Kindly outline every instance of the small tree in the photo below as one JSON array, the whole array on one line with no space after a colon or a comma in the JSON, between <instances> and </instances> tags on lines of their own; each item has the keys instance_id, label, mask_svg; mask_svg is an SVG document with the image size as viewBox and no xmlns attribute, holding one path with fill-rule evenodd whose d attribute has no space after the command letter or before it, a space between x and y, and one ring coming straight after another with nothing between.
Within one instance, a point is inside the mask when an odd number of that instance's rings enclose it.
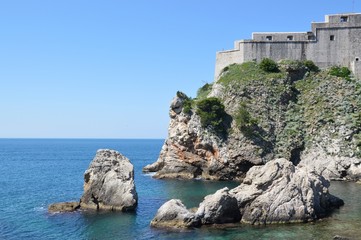
<instances>
[{"instance_id":1,"label":"small tree","mask_svg":"<svg viewBox=\"0 0 361 240\"><path fill-rule=\"evenodd\" d=\"M263 71L268 72L279 72L278 66L276 62L271 59L267 58L263 58L265 59L262 59L259 65L259 66Z\"/></svg>"},{"instance_id":2,"label":"small tree","mask_svg":"<svg viewBox=\"0 0 361 240\"><path fill-rule=\"evenodd\" d=\"M218 98L212 97L211 98L207 98L198 102L197 103L197 108L196 113L200 116L201 124L202 128L211 127L215 132L220 133L225 133L226 129L224 126L224 124L227 115L224 109L226 108L224 106Z\"/></svg>"},{"instance_id":3,"label":"small tree","mask_svg":"<svg viewBox=\"0 0 361 240\"><path fill-rule=\"evenodd\" d=\"M238 110L234 118L236 125L244 134L249 135L250 135L252 131L252 127L253 127L257 124L257 120L253 118L249 112L248 112L246 104L243 102L241 102L239 106Z\"/></svg>"}]
</instances>

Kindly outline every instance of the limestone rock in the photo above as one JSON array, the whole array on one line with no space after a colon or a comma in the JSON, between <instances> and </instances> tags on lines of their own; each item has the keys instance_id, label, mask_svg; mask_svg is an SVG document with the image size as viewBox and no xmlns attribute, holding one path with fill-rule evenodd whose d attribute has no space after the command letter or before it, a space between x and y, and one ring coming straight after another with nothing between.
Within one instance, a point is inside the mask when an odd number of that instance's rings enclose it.
<instances>
[{"instance_id":1,"label":"limestone rock","mask_svg":"<svg viewBox=\"0 0 361 240\"><path fill-rule=\"evenodd\" d=\"M52 204L48 207L48 211L53 213L58 212L70 212L78 210L80 207L80 206L79 202L64 202L60 203L56 203Z\"/></svg>"},{"instance_id":2,"label":"limestone rock","mask_svg":"<svg viewBox=\"0 0 361 240\"><path fill-rule=\"evenodd\" d=\"M80 202L81 209L108 210L119 210L123 211L132 210L136 208L138 199L134 181L134 171L133 166L128 159L116 151L107 149L102 149L97 151L96 155L89 167L84 174L84 192Z\"/></svg>"},{"instance_id":3,"label":"limestone rock","mask_svg":"<svg viewBox=\"0 0 361 240\"><path fill-rule=\"evenodd\" d=\"M230 193L228 188L224 188L219 190L215 193L211 195L206 196L203 202L201 202L198 209L196 213L197 218L200 219L202 224L214 224L231 223L238 222L241 218L237 202L237 200L234 195Z\"/></svg>"},{"instance_id":4,"label":"limestone rock","mask_svg":"<svg viewBox=\"0 0 361 240\"><path fill-rule=\"evenodd\" d=\"M178 227L195 227L199 225L229 223L241 222L258 225L263 224L302 222L312 221L327 216L334 208L338 208L344 204L342 200L332 195L328 191L329 183L325 178L304 166L295 167L290 161L283 159L275 159L262 166L255 166L250 169L241 185L229 191L228 188L224 188L211 195L206 196L203 202L201 202L195 214L191 212L178 200L172 200L164 204L159 210L152 222L153 226L169 227L174 225Z\"/></svg>"},{"instance_id":5,"label":"limestone rock","mask_svg":"<svg viewBox=\"0 0 361 240\"><path fill-rule=\"evenodd\" d=\"M153 177L160 178L186 178L184 179L199 178L213 180L219 180L242 179L247 171L251 166L263 163L263 160L255 154L257 146L253 144L239 144L234 141L226 143L225 140L211 132L209 129L202 129L199 116L194 113L188 114L181 111L183 106L184 99L177 95L172 101L169 114L171 118L168 131L168 136L163 146L158 159L155 163L148 165L143 168L143 172L157 172Z\"/></svg>"},{"instance_id":6,"label":"limestone rock","mask_svg":"<svg viewBox=\"0 0 361 240\"><path fill-rule=\"evenodd\" d=\"M255 224L287 223L292 222L306 222L315 220L326 216L332 209L343 205L343 201L331 195L328 191L329 183L325 178L304 166L296 167L289 161L285 159L276 159L267 163L263 166L257 166L250 169L243 183L238 187L230 191L237 197L239 209L242 215L242 222Z\"/></svg>"},{"instance_id":7,"label":"limestone rock","mask_svg":"<svg viewBox=\"0 0 361 240\"><path fill-rule=\"evenodd\" d=\"M155 227L174 228L182 228L195 227L199 225L199 221L195 219L195 214L186 209L182 202L178 199L172 199L162 205L157 212L156 215L151 222L151 226Z\"/></svg>"}]
</instances>

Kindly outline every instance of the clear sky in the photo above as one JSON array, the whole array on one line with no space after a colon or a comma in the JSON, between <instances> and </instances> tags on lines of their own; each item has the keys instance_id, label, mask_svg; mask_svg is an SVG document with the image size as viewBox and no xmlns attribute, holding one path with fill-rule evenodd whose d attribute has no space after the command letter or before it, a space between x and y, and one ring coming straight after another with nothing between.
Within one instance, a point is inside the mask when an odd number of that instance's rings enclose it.
<instances>
[{"instance_id":1,"label":"clear sky","mask_svg":"<svg viewBox=\"0 0 361 240\"><path fill-rule=\"evenodd\" d=\"M0 7L0 138L26 137L35 138L42 137L59 138L166 138L169 119L168 112L170 102L178 89L194 97L198 88L207 82L213 82L215 58L216 51L233 48L233 42L238 39L250 39L252 32L283 31L309 31L311 21L323 21L326 14L350 12L361 12L361 0L328 0L304 0L300 1L282 0L243 1L239 0L86 0L2 0Z\"/></svg>"}]
</instances>

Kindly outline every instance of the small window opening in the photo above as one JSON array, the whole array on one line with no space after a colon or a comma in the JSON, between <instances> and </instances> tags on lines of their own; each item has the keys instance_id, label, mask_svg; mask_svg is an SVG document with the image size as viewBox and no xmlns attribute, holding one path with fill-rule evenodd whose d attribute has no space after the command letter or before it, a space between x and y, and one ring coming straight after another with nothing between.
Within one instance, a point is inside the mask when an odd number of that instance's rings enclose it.
<instances>
[{"instance_id":1,"label":"small window opening","mask_svg":"<svg viewBox=\"0 0 361 240\"><path fill-rule=\"evenodd\" d=\"M274 38L272 36L266 36L266 40L270 41Z\"/></svg>"},{"instance_id":2,"label":"small window opening","mask_svg":"<svg viewBox=\"0 0 361 240\"><path fill-rule=\"evenodd\" d=\"M341 16L340 18L340 22L348 22L348 16Z\"/></svg>"},{"instance_id":3,"label":"small window opening","mask_svg":"<svg viewBox=\"0 0 361 240\"><path fill-rule=\"evenodd\" d=\"M359 57L356 57L355 60L357 63L359 61Z\"/></svg>"},{"instance_id":4,"label":"small window opening","mask_svg":"<svg viewBox=\"0 0 361 240\"><path fill-rule=\"evenodd\" d=\"M293 40L293 36L289 35L291 36L287 36L287 39L288 41L292 41Z\"/></svg>"},{"instance_id":5,"label":"small window opening","mask_svg":"<svg viewBox=\"0 0 361 240\"><path fill-rule=\"evenodd\" d=\"M330 35L330 41L334 41L335 40L335 36L334 35Z\"/></svg>"},{"instance_id":6,"label":"small window opening","mask_svg":"<svg viewBox=\"0 0 361 240\"><path fill-rule=\"evenodd\" d=\"M312 35L308 35L308 40L314 40L314 36Z\"/></svg>"}]
</instances>

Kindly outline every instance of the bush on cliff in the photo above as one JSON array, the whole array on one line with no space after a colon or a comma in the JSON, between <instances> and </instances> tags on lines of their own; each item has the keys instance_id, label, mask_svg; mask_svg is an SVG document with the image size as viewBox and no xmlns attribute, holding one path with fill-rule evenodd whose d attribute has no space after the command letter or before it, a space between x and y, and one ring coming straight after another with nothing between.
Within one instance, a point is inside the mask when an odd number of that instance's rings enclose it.
<instances>
[{"instance_id":1,"label":"bush on cliff","mask_svg":"<svg viewBox=\"0 0 361 240\"><path fill-rule=\"evenodd\" d=\"M209 128L209 127L217 133L225 133L227 128L223 127L227 117L224 106L218 98L212 97L197 102L197 108L196 112L200 117L201 122L201 126L204 128Z\"/></svg>"},{"instance_id":2,"label":"bush on cliff","mask_svg":"<svg viewBox=\"0 0 361 240\"><path fill-rule=\"evenodd\" d=\"M177 91L177 97L181 98L182 100L183 98L183 107L182 109L184 113L189 114L190 114L192 109L194 105L194 99L193 99L190 97L189 97L184 93L180 91Z\"/></svg>"},{"instance_id":3,"label":"bush on cliff","mask_svg":"<svg viewBox=\"0 0 361 240\"><path fill-rule=\"evenodd\" d=\"M251 134L252 128L253 126L257 124L257 120L253 118L247 109L247 107L245 103L243 102L241 102L239 106L238 110L234 118L236 125L244 134L249 135Z\"/></svg>"},{"instance_id":4,"label":"bush on cliff","mask_svg":"<svg viewBox=\"0 0 361 240\"><path fill-rule=\"evenodd\" d=\"M306 60L303 62L304 66L308 68L308 71L313 72L319 72L320 70L318 66L316 65L315 64L313 61L309 60Z\"/></svg>"},{"instance_id":5,"label":"bush on cliff","mask_svg":"<svg viewBox=\"0 0 361 240\"><path fill-rule=\"evenodd\" d=\"M205 99L210 92L212 88L212 84L206 83L206 84L202 86L202 87L198 89L197 94L197 99L200 100Z\"/></svg>"},{"instance_id":6,"label":"bush on cliff","mask_svg":"<svg viewBox=\"0 0 361 240\"><path fill-rule=\"evenodd\" d=\"M277 63L271 59L267 58L263 58L265 59L262 59L259 65L259 66L263 71L268 72L279 72L279 69Z\"/></svg>"},{"instance_id":7,"label":"bush on cliff","mask_svg":"<svg viewBox=\"0 0 361 240\"><path fill-rule=\"evenodd\" d=\"M350 76L351 72L347 67L334 66L330 68L329 73L330 75L344 78L347 80L350 80Z\"/></svg>"}]
</instances>

